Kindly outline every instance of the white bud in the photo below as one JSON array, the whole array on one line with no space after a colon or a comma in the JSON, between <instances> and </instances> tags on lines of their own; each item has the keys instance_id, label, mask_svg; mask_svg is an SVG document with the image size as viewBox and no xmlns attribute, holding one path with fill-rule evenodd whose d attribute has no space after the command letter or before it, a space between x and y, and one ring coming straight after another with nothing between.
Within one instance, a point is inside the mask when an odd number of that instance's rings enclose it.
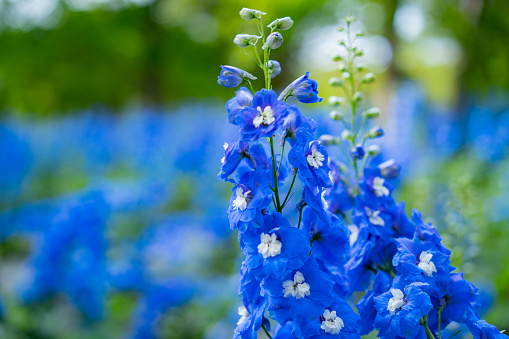
<instances>
[{"instance_id":1,"label":"white bud","mask_svg":"<svg viewBox=\"0 0 509 339\"><path fill-rule=\"evenodd\" d=\"M280 18L275 20L267 26L273 30L279 29L280 30L286 30L290 29L293 25L293 20L289 17L283 17L285 18Z\"/></svg>"},{"instance_id":2,"label":"white bud","mask_svg":"<svg viewBox=\"0 0 509 339\"><path fill-rule=\"evenodd\" d=\"M251 46L249 45L254 45L258 42L257 41L262 37L260 36L245 34L237 34L235 38L234 37L234 42L238 47L245 48Z\"/></svg>"},{"instance_id":3,"label":"white bud","mask_svg":"<svg viewBox=\"0 0 509 339\"><path fill-rule=\"evenodd\" d=\"M239 13L242 18L246 20L251 20L256 18L260 19L262 15L265 15L266 13L256 10L247 8L242 8L242 9Z\"/></svg>"}]
</instances>

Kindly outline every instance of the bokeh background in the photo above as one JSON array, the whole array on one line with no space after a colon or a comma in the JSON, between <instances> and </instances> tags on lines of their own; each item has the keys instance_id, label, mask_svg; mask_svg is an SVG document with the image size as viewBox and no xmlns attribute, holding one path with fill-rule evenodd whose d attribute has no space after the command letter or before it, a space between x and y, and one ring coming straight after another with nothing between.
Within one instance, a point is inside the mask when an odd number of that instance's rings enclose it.
<instances>
[{"instance_id":1,"label":"bokeh background","mask_svg":"<svg viewBox=\"0 0 509 339\"><path fill-rule=\"evenodd\" d=\"M503 329L509 329L509 158L509 3L504 0L296 0L292 1L176 0L0 0L0 338L14 339L177 338L229 338L238 319L237 274L241 259L235 233L229 230L226 212L230 186L215 179L225 143L236 136L235 128L227 125L224 104L235 92L216 84L220 64L236 65L259 76L251 53L236 47L231 41L237 33L256 33L253 25L237 16L242 6L267 11L268 20L290 15L295 22L293 29L284 32L285 44L272 54L284 70L272 83L278 91L307 70L318 81L320 96L339 95L326 82L340 73L330 58L339 51L336 25L350 12L358 18L357 26L368 33L362 41L365 64L378 75L366 96L383 111L381 122L387 134L381 143L385 158L395 158L402 166L396 197L407 202L408 211L416 207L438 228L453 253L453 264L482 290L483 318ZM327 103L308 106L305 113L337 135L341 129L328 121Z\"/></svg>"}]
</instances>

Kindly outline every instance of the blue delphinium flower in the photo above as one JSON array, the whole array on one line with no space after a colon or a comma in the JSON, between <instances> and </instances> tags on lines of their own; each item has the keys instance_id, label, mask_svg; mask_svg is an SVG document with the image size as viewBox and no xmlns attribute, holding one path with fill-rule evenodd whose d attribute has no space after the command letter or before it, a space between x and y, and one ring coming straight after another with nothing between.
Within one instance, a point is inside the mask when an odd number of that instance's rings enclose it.
<instances>
[{"instance_id":1,"label":"blue delphinium flower","mask_svg":"<svg viewBox=\"0 0 509 339\"><path fill-rule=\"evenodd\" d=\"M236 185L232 189L232 194L228 211L231 229L239 228L243 232L246 228L248 223L254 220L259 224L263 224L261 210L267 207L271 201L272 193L269 188L271 181L271 171L262 169L254 170L248 165L240 165L236 173L235 178Z\"/></svg>"},{"instance_id":2,"label":"blue delphinium flower","mask_svg":"<svg viewBox=\"0 0 509 339\"><path fill-rule=\"evenodd\" d=\"M302 115L302 114L296 105L288 106L289 112L288 116L285 119L283 126L283 132L281 137L282 143L287 139L292 147L297 142L297 138L298 132L302 133L307 132L312 135L314 135L316 128L316 124L313 120Z\"/></svg>"},{"instance_id":3,"label":"blue delphinium flower","mask_svg":"<svg viewBox=\"0 0 509 339\"><path fill-rule=\"evenodd\" d=\"M469 330L472 334L474 338L489 339L508 339L509 337L497 329L496 326L489 324L485 321L480 319L479 318L478 314L474 311L470 309L466 323Z\"/></svg>"},{"instance_id":4,"label":"blue delphinium flower","mask_svg":"<svg viewBox=\"0 0 509 339\"><path fill-rule=\"evenodd\" d=\"M347 229L335 215L331 215L332 220L330 224L324 222L318 218L316 212L312 209L306 206L303 210L302 217L302 231L307 234L312 244L312 255L314 255L316 259L321 261L324 263L339 266L346 262L348 258L349 242L349 235Z\"/></svg>"},{"instance_id":5,"label":"blue delphinium flower","mask_svg":"<svg viewBox=\"0 0 509 339\"><path fill-rule=\"evenodd\" d=\"M259 228L254 228L247 231L242 235L241 242L241 246L246 258L245 262L248 267L259 280L265 277L271 277L278 278L290 271L302 266L310 251L309 241L305 234L295 227L291 227L287 219L278 212L274 212L270 215L264 215L264 226Z\"/></svg>"},{"instance_id":6,"label":"blue delphinium flower","mask_svg":"<svg viewBox=\"0 0 509 339\"><path fill-rule=\"evenodd\" d=\"M257 142L247 142L239 140L224 144L225 151L225 155L221 160L221 169L217 176L221 180L226 181L230 175L234 173L241 163L243 159L248 159L253 169L259 168L262 169L266 169L270 168L269 160L267 157L267 153L263 145Z\"/></svg>"},{"instance_id":7,"label":"blue delphinium flower","mask_svg":"<svg viewBox=\"0 0 509 339\"><path fill-rule=\"evenodd\" d=\"M298 140L288 155L289 161L294 167L298 169L298 174L303 184L309 187L332 187L333 185L329 176L330 169L328 165L328 154L324 146L317 140L313 140L312 135L306 132L298 133Z\"/></svg>"},{"instance_id":8,"label":"blue delphinium flower","mask_svg":"<svg viewBox=\"0 0 509 339\"><path fill-rule=\"evenodd\" d=\"M387 273L383 271L378 271L376 275L374 280L373 289L367 292L359 302L354 306L356 306L363 321L361 323L360 334L363 335L369 334L374 328L374 323L377 313L375 306L375 302L374 298L384 293L389 290L392 285L392 280L391 276Z\"/></svg>"},{"instance_id":9,"label":"blue delphinium flower","mask_svg":"<svg viewBox=\"0 0 509 339\"><path fill-rule=\"evenodd\" d=\"M288 114L288 107L284 102L278 101L276 93L271 90L262 89L254 95L251 105L242 109L237 115L236 122L241 128L241 132L242 140L251 141L255 141L262 137L271 137L282 126L284 119Z\"/></svg>"},{"instance_id":10,"label":"blue delphinium flower","mask_svg":"<svg viewBox=\"0 0 509 339\"><path fill-rule=\"evenodd\" d=\"M249 89L245 87L241 87L236 91L236 96L226 102L226 108L228 115L228 122L235 125L237 124L236 119L239 112L244 108L250 106L253 99L253 95Z\"/></svg>"},{"instance_id":11,"label":"blue delphinium flower","mask_svg":"<svg viewBox=\"0 0 509 339\"><path fill-rule=\"evenodd\" d=\"M245 80L256 80L257 78L245 71L236 67L232 66L228 66L222 65L221 68L222 69L217 81L221 85L228 88L233 88L238 86Z\"/></svg>"},{"instance_id":12,"label":"blue delphinium flower","mask_svg":"<svg viewBox=\"0 0 509 339\"><path fill-rule=\"evenodd\" d=\"M301 330L302 338L319 339L319 338L330 339L340 338L341 339L349 339L360 338L359 333L360 321L359 317L346 302L345 300L337 298L324 310L323 314L308 322L303 325Z\"/></svg>"},{"instance_id":13,"label":"blue delphinium flower","mask_svg":"<svg viewBox=\"0 0 509 339\"><path fill-rule=\"evenodd\" d=\"M416 283L410 284L404 287L395 282L393 287L388 291L378 296L374 297L377 314L374 324L379 331L379 336L389 338L403 337L406 338L425 338L424 329L420 324L420 318L426 315L433 307L429 297L421 288L420 283Z\"/></svg>"},{"instance_id":14,"label":"blue delphinium flower","mask_svg":"<svg viewBox=\"0 0 509 339\"><path fill-rule=\"evenodd\" d=\"M438 329L438 313L439 307L442 307L441 316L441 328L445 329L447 325L452 322L463 323L467 321L470 309L471 310L477 305L476 300L478 295L476 287L472 284L463 278L463 273L453 273L451 276L452 283L447 286L446 293L438 300L434 301L433 298L436 296L431 296L433 304L437 303L434 308L430 313L428 319L428 324L432 331L436 332Z\"/></svg>"},{"instance_id":15,"label":"blue delphinium flower","mask_svg":"<svg viewBox=\"0 0 509 339\"><path fill-rule=\"evenodd\" d=\"M318 264L314 258L310 257L306 261L303 266L286 274L279 279L273 278L267 278L262 281L262 294L268 296L269 304L269 314L281 324L283 325L292 320L308 321L323 314L324 308L329 304L332 297L334 284L333 280L320 270Z\"/></svg>"},{"instance_id":16,"label":"blue delphinium flower","mask_svg":"<svg viewBox=\"0 0 509 339\"><path fill-rule=\"evenodd\" d=\"M321 102L322 98L318 97L317 85L316 81L309 78L309 72L305 72L307 73L295 80L282 91L279 97L280 100L286 100L288 97L293 96L299 101L305 103L312 103Z\"/></svg>"}]
</instances>

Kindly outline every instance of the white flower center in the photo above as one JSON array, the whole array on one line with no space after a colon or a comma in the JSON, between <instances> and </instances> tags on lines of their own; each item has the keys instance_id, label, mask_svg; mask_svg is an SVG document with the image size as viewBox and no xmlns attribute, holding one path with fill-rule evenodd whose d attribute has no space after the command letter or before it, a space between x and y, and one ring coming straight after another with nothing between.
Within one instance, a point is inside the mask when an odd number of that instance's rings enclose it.
<instances>
[{"instance_id":1,"label":"white flower center","mask_svg":"<svg viewBox=\"0 0 509 339\"><path fill-rule=\"evenodd\" d=\"M306 296L310 295L310 284L306 283L303 275L301 272L297 271L294 276L294 279L283 282L283 288L284 297L287 298L291 296L295 297L297 299L303 298Z\"/></svg>"},{"instance_id":2,"label":"white flower center","mask_svg":"<svg viewBox=\"0 0 509 339\"><path fill-rule=\"evenodd\" d=\"M239 307L238 308L238 313L241 317L238 322L237 325L239 325L247 321L250 315L250 314L244 305L243 305Z\"/></svg>"},{"instance_id":3,"label":"white flower center","mask_svg":"<svg viewBox=\"0 0 509 339\"><path fill-rule=\"evenodd\" d=\"M239 209L242 211L246 209L248 204L247 200L248 194L251 192L249 191L248 191L244 193L243 192L242 188L238 187L236 191L236 199L233 201L233 205L234 209Z\"/></svg>"},{"instance_id":4,"label":"white flower center","mask_svg":"<svg viewBox=\"0 0 509 339\"><path fill-rule=\"evenodd\" d=\"M384 221L379 215L380 211L373 211L367 207L365 207L365 211L368 218L371 224L378 226L385 226L385 222Z\"/></svg>"},{"instance_id":5,"label":"white flower center","mask_svg":"<svg viewBox=\"0 0 509 339\"><path fill-rule=\"evenodd\" d=\"M387 187L384 186L385 179L379 177L375 177L373 180L372 186L375 194L377 197L388 196L390 193Z\"/></svg>"},{"instance_id":6,"label":"white flower center","mask_svg":"<svg viewBox=\"0 0 509 339\"><path fill-rule=\"evenodd\" d=\"M436 266L435 265L431 260L433 256L432 254L425 251L423 251L420 255L419 259L420 259L418 266L421 270L422 269L424 274L429 277L432 277L433 273L437 272Z\"/></svg>"},{"instance_id":7,"label":"white flower center","mask_svg":"<svg viewBox=\"0 0 509 339\"><path fill-rule=\"evenodd\" d=\"M323 191L322 191L321 195L321 199L324 209L324 210L328 210L329 206L329 205L325 199L325 192L326 194L325 190Z\"/></svg>"},{"instance_id":8,"label":"white flower center","mask_svg":"<svg viewBox=\"0 0 509 339\"><path fill-rule=\"evenodd\" d=\"M277 236L274 234L270 235L263 233L262 233L260 239L261 237L261 243L257 246L258 250L259 253L262 254L263 258L273 257L280 254L281 252L282 244L278 239L277 241Z\"/></svg>"},{"instance_id":9,"label":"white flower center","mask_svg":"<svg viewBox=\"0 0 509 339\"><path fill-rule=\"evenodd\" d=\"M258 115L253 120L253 125L257 128L261 126L259 125L269 125L275 121L274 115L271 107L267 106L262 110L260 106L257 107Z\"/></svg>"},{"instance_id":10,"label":"white flower center","mask_svg":"<svg viewBox=\"0 0 509 339\"><path fill-rule=\"evenodd\" d=\"M312 153L308 155L307 156L306 158L308 165L317 169L323 165L323 162L325 158L323 154L321 154L317 149L315 145L312 149Z\"/></svg>"},{"instance_id":11,"label":"white flower center","mask_svg":"<svg viewBox=\"0 0 509 339\"><path fill-rule=\"evenodd\" d=\"M223 146L224 150L226 150L228 148L229 144L225 142Z\"/></svg>"},{"instance_id":12,"label":"white flower center","mask_svg":"<svg viewBox=\"0 0 509 339\"><path fill-rule=\"evenodd\" d=\"M350 232L349 240L350 244L350 246L354 246L352 245L357 241L360 231L358 227L356 225L352 224L350 225L347 226L347 227Z\"/></svg>"},{"instance_id":13,"label":"white flower center","mask_svg":"<svg viewBox=\"0 0 509 339\"><path fill-rule=\"evenodd\" d=\"M327 308L322 316L324 319L321 323L321 329L322 329L327 333L335 334L339 333L344 326L344 322L341 318L336 316L336 311L334 311L330 312Z\"/></svg>"},{"instance_id":14,"label":"white flower center","mask_svg":"<svg viewBox=\"0 0 509 339\"><path fill-rule=\"evenodd\" d=\"M221 162L221 164L224 164L225 162L225 157L222 157Z\"/></svg>"},{"instance_id":15,"label":"white flower center","mask_svg":"<svg viewBox=\"0 0 509 339\"><path fill-rule=\"evenodd\" d=\"M387 310L391 313L389 314L394 315L396 310L399 309L407 303L404 299L405 297L403 293L400 289L395 289L391 288L390 291L393 296L390 300L389 299Z\"/></svg>"}]
</instances>

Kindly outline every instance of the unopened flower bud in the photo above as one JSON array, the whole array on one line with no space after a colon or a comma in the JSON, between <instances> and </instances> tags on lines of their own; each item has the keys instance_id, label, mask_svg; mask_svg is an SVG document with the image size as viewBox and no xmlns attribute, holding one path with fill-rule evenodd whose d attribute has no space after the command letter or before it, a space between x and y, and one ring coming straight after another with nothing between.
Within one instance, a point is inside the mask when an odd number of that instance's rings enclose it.
<instances>
[{"instance_id":1,"label":"unopened flower bud","mask_svg":"<svg viewBox=\"0 0 509 339\"><path fill-rule=\"evenodd\" d=\"M357 66L357 70L360 72L364 71L365 69L365 65L361 63L360 62Z\"/></svg>"},{"instance_id":2,"label":"unopened flower bud","mask_svg":"<svg viewBox=\"0 0 509 339\"><path fill-rule=\"evenodd\" d=\"M357 144L351 149L350 153L351 157L357 159L363 159L365 154L365 151L361 144Z\"/></svg>"},{"instance_id":3,"label":"unopened flower bud","mask_svg":"<svg viewBox=\"0 0 509 339\"><path fill-rule=\"evenodd\" d=\"M273 32L268 36L266 41L262 48L263 49L275 49L279 48L282 44L283 43L283 39L282 35L278 32Z\"/></svg>"},{"instance_id":4,"label":"unopened flower bud","mask_svg":"<svg viewBox=\"0 0 509 339\"><path fill-rule=\"evenodd\" d=\"M339 78L335 77L331 77L329 80L329 84L332 86L337 87L342 85L342 80Z\"/></svg>"},{"instance_id":5,"label":"unopened flower bud","mask_svg":"<svg viewBox=\"0 0 509 339\"><path fill-rule=\"evenodd\" d=\"M351 76L352 75L348 72L344 72L343 71L342 76L345 80L350 78Z\"/></svg>"},{"instance_id":6,"label":"unopened flower bud","mask_svg":"<svg viewBox=\"0 0 509 339\"><path fill-rule=\"evenodd\" d=\"M398 176L400 172L400 167L393 158L385 162L378 165L378 167L381 171L382 176L386 178L393 178Z\"/></svg>"},{"instance_id":7,"label":"unopened flower bud","mask_svg":"<svg viewBox=\"0 0 509 339\"><path fill-rule=\"evenodd\" d=\"M345 41L344 40L340 40L339 39L338 44L344 46L345 45Z\"/></svg>"},{"instance_id":8,"label":"unopened flower bud","mask_svg":"<svg viewBox=\"0 0 509 339\"><path fill-rule=\"evenodd\" d=\"M243 48L249 47L250 45L254 45L258 42L257 41L262 37L260 36L245 34L237 34L235 38L234 37L234 42L238 47Z\"/></svg>"},{"instance_id":9,"label":"unopened flower bud","mask_svg":"<svg viewBox=\"0 0 509 339\"><path fill-rule=\"evenodd\" d=\"M375 75L373 73L369 72L370 73L366 73L361 79L362 83L369 84L373 83L375 80Z\"/></svg>"},{"instance_id":10,"label":"unopened flower bud","mask_svg":"<svg viewBox=\"0 0 509 339\"><path fill-rule=\"evenodd\" d=\"M376 145L371 145L367 147L366 146L366 150L368 154L368 155L373 156L377 156L381 151L381 150L380 146Z\"/></svg>"},{"instance_id":11,"label":"unopened flower bud","mask_svg":"<svg viewBox=\"0 0 509 339\"><path fill-rule=\"evenodd\" d=\"M355 51L355 55L358 57L362 56L364 54L363 50L357 49L359 50Z\"/></svg>"},{"instance_id":12,"label":"unopened flower bud","mask_svg":"<svg viewBox=\"0 0 509 339\"><path fill-rule=\"evenodd\" d=\"M341 32L345 29L341 26L338 26L337 29L338 32Z\"/></svg>"},{"instance_id":13,"label":"unopened flower bud","mask_svg":"<svg viewBox=\"0 0 509 339\"><path fill-rule=\"evenodd\" d=\"M242 9L239 13L242 18L246 20L251 20L256 18L260 19L262 15L265 15L266 13L256 10L247 8L242 8Z\"/></svg>"},{"instance_id":14,"label":"unopened flower bud","mask_svg":"<svg viewBox=\"0 0 509 339\"><path fill-rule=\"evenodd\" d=\"M342 56L340 55L336 55L333 57L333 61L336 62L338 62L342 60Z\"/></svg>"},{"instance_id":15,"label":"unopened flower bud","mask_svg":"<svg viewBox=\"0 0 509 339\"><path fill-rule=\"evenodd\" d=\"M320 136L319 141L325 146L332 145L336 144L338 140L334 136L325 134Z\"/></svg>"},{"instance_id":16,"label":"unopened flower bud","mask_svg":"<svg viewBox=\"0 0 509 339\"><path fill-rule=\"evenodd\" d=\"M360 92L355 92L353 96L353 101L357 103L358 103L363 100L363 94Z\"/></svg>"},{"instance_id":17,"label":"unopened flower bud","mask_svg":"<svg viewBox=\"0 0 509 339\"><path fill-rule=\"evenodd\" d=\"M347 67L345 63L341 61L341 62L338 63L338 70L342 72L345 72L347 69Z\"/></svg>"},{"instance_id":18,"label":"unopened flower bud","mask_svg":"<svg viewBox=\"0 0 509 339\"><path fill-rule=\"evenodd\" d=\"M352 23L350 22L356 21L356 17L352 15L348 15L345 19L347 23Z\"/></svg>"},{"instance_id":19,"label":"unopened flower bud","mask_svg":"<svg viewBox=\"0 0 509 339\"><path fill-rule=\"evenodd\" d=\"M293 20L289 17L283 17L285 18L280 18L275 20L267 26L273 30L279 29L280 30L286 30L290 29L293 25Z\"/></svg>"},{"instance_id":20,"label":"unopened flower bud","mask_svg":"<svg viewBox=\"0 0 509 339\"><path fill-rule=\"evenodd\" d=\"M280 63L274 60L269 60L268 64L268 68L271 73L271 78L273 78L280 74L281 70L281 68Z\"/></svg>"},{"instance_id":21,"label":"unopened flower bud","mask_svg":"<svg viewBox=\"0 0 509 339\"><path fill-rule=\"evenodd\" d=\"M330 96L328 100L328 103L333 106L338 106L344 102L345 100L344 98L335 96Z\"/></svg>"},{"instance_id":22,"label":"unopened flower bud","mask_svg":"<svg viewBox=\"0 0 509 339\"><path fill-rule=\"evenodd\" d=\"M363 37L365 34L365 32L363 31L359 31L356 35L359 37Z\"/></svg>"},{"instance_id":23,"label":"unopened flower bud","mask_svg":"<svg viewBox=\"0 0 509 339\"><path fill-rule=\"evenodd\" d=\"M353 136L352 132L348 130L344 130L341 134L341 138L344 140L351 140Z\"/></svg>"},{"instance_id":24,"label":"unopened flower bud","mask_svg":"<svg viewBox=\"0 0 509 339\"><path fill-rule=\"evenodd\" d=\"M368 131L367 136L369 138L376 138L384 135L384 131L383 130L380 126L375 126L377 127L374 127Z\"/></svg>"},{"instance_id":25,"label":"unopened flower bud","mask_svg":"<svg viewBox=\"0 0 509 339\"><path fill-rule=\"evenodd\" d=\"M331 114L330 115L331 119L337 121L342 119L342 116L340 112L338 111L333 111L329 113Z\"/></svg>"},{"instance_id":26,"label":"unopened flower bud","mask_svg":"<svg viewBox=\"0 0 509 339\"><path fill-rule=\"evenodd\" d=\"M366 118L377 118L380 114L380 110L376 106L365 111L363 114Z\"/></svg>"}]
</instances>

